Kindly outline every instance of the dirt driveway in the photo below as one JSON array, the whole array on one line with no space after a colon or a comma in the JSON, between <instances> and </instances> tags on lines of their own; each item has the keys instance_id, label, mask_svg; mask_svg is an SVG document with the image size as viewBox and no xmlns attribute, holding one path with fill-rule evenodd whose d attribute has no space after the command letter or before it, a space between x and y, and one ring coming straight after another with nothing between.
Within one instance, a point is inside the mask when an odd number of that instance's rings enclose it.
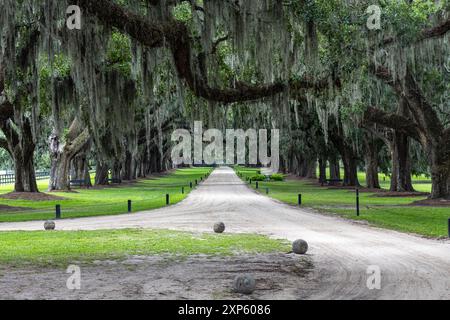
<instances>
[{"instance_id":1,"label":"dirt driveway","mask_svg":"<svg viewBox=\"0 0 450 320\"><path fill-rule=\"evenodd\" d=\"M294 240L300 238L307 240L310 245L309 258L314 268L310 272L309 281L315 285L304 285L311 289L297 294L296 298L328 299L450 299L450 243L446 241L429 240L414 236L367 226L339 218L317 214L304 209L297 208L278 202L256 193L245 185L230 168L224 167L217 170L182 202L171 207L145 212L116 216L83 218L57 221L58 230L83 230L125 228L158 228L193 231L210 231L213 224L218 221L226 222L227 232L265 234L273 237ZM43 223L39 222L7 223L0 224L0 230L41 230ZM366 284L373 270L381 270L381 289L369 289Z\"/></svg>"}]
</instances>

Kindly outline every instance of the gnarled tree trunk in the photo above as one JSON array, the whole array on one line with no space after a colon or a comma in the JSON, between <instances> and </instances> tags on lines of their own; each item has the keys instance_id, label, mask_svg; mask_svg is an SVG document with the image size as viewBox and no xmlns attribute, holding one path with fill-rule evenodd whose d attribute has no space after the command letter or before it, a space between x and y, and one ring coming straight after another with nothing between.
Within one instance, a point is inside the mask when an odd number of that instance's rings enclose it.
<instances>
[{"instance_id":1,"label":"gnarled tree trunk","mask_svg":"<svg viewBox=\"0 0 450 320\"><path fill-rule=\"evenodd\" d=\"M326 158L322 157L320 157L319 160L319 181L321 182L325 181L327 177L326 176L326 167L327 161L326 163Z\"/></svg>"},{"instance_id":2,"label":"gnarled tree trunk","mask_svg":"<svg viewBox=\"0 0 450 320\"><path fill-rule=\"evenodd\" d=\"M51 172L49 186L49 191L60 190L70 190L70 165L72 160L88 143L90 140L89 128L82 129L80 121L76 118L72 123L66 138L66 142L62 144L58 135L54 133L50 137L49 141L52 158Z\"/></svg>"},{"instance_id":3,"label":"gnarled tree trunk","mask_svg":"<svg viewBox=\"0 0 450 320\"><path fill-rule=\"evenodd\" d=\"M17 125L13 127L10 120L1 121L1 129L5 136L5 140L3 144L11 156L14 162L15 178L15 183L14 192L39 192L37 185L35 173L34 160L35 143L32 134L31 125L28 118L24 117L21 128L21 135L16 130Z\"/></svg>"},{"instance_id":4,"label":"gnarled tree trunk","mask_svg":"<svg viewBox=\"0 0 450 320\"><path fill-rule=\"evenodd\" d=\"M351 145L348 145L342 136L338 132L333 132L330 138L336 148L339 152L344 166L344 177L343 186L360 186L357 174L357 164L358 158Z\"/></svg>"},{"instance_id":5,"label":"gnarled tree trunk","mask_svg":"<svg viewBox=\"0 0 450 320\"><path fill-rule=\"evenodd\" d=\"M90 143L87 143L85 147L73 158L71 168L71 179L77 180L81 180L85 181L85 186L89 187L92 186L89 170L88 154L90 147Z\"/></svg>"},{"instance_id":6,"label":"gnarled tree trunk","mask_svg":"<svg viewBox=\"0 0 450 320\"><path fill-rule=\"evenodd\" d=\"M372 188L379 189L380 187L378 173L378 147L376 139L372 135L368 133L364 135L364 143L366 148L365 153L366 177L366 183L368 188Z\"/></svg>"},{"instance_id":7,"label":"gnarled tree trunk","mask_svg":"<svg viewBox=\"0 0 450 320\"><path fill-rule=\"evenodd\" d=\"M109 166L105 163L104 162L97 159L96 169L95 180L95 185L107 185L108 183Z\"/></svg>"},{"instance_id":8,"label":"gnarled tree trunk","mask_svg":"<svg viewBox=\"0 0 450 320\"><path fill-rule=\"evenodd\" d=\"M337 156L338 155L333 155L329 157L330 173L330 179L335 180L340 180L341 178L340 167L339 160Z\"/></svg>"}]
</instances>

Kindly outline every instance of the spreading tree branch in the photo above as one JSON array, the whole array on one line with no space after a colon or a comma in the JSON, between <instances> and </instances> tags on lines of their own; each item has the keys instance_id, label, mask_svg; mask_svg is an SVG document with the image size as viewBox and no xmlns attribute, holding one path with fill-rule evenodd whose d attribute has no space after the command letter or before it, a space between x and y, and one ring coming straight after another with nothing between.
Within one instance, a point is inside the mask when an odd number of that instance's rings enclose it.
<instances>
[{"instance_id":1,"label":"spreading tree branch","mask_svg":"<svg viewBox=\"0 0 450 320\"><path fill-rule=\"evenodd\" d=\"M420 42L428 39L440 37L446 34L450 29L450 18L449 18L440 24L431 28L422 30L418 39L417 42ZM395 43L396 39L394 37L390 37L383 40L382 45L386 46Z\"/></svg>"},{"instance_id":2,"label":"spreading tree branch","mask_svg":"<svg viewBox=\"0 0 450 320\"><path fill-rule=\"evenodd\" d=\"M421 133L427 135L428 139L432 138L435 141L439 141L443 132L444 128L436 112L423 95L422 91L409 69L407 71L404 83L404 85L397 79L393 78L389 70L385 67L380 66L376 68L372 65L370 70L381 80L391 86L399 97L404 97L408 102L409 109L413 116L416 125L419 129Z\"/></svg>"},{"instance_id":3,"label":"spreading tree branch","mask_svg":"<svg viewBox=\"0 0 450 320\"><path fill-rule=\"evenodd\" d=\"M229 39L229 35L228 34L224 36L219 38L215 41L214 42L212 47L211 54L213 54L214 55L217 51L218 47L220 44L221 43Z\"/></svg>"},{"instance_id":4,"label":"spreading tree branch","mask_svg":"<svg viewBox=\"0 0 450 320\"><path fill-rule=\"evenodd\" d=\"M77 0L80 7L84 9L87 13L96 16L101 23L110 27L114 27L127 34L143 45L152 48L166 47L170 49L174 58L176 68L180 79L185 80L187 84L194 94L207 100L225 103L242 102L263 99L283 92L288 89L298 90L311 88L320 89L324 88L322 83L318 83L308 80L292 81L258 85L246 85L239 88L217 88L209 86L205 78L194 71L191 47L192 45L188 30L185 24L179 21L171 20L164 22L151 22L139 15L129 11L117 4L109 0Z\"/></svg>"},{"instance_id":5,"label":"spreading tree branch","mask_svg":"<svg viewBox=\"0 0 450 320\"><path fill-rule=\"evenodd\" d=\"M385 127L393 129L410 137L420 142L421 137L420 130L415 122L405 117L395 113L389 113L377 108L373 107L369 107L364 114L364 122L378 124Z\"/></svg>"}]
</instances>

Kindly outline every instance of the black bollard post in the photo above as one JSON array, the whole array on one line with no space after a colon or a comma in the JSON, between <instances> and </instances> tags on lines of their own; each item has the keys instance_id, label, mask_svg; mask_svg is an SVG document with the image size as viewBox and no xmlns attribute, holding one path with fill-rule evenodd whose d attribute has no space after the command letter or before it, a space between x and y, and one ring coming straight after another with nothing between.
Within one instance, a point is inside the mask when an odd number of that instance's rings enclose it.
<instances>
[{"instance_id":1,"label":"black bollard post","mask_svg":"<svg viewBox=\"0 0 450 320\"><path fill-rule=\"evenodd\" d=\"M266 194L269 194L269 188L266 188Z\"/></svg>"},{"instance_id":2,"label":"black bollard post","mask_svg":"<svg viewBox=\"0 0 450 320\"><path fill-rule=\"evenodd\" d=\"M256 182L256 189L259 189L259 184L260 183Z\"/></svg>"},{"instance_id":3,"label":"black bollard post","mask_svg":"<svg viewBox=\"0 0 450 320\"><path fill-rule=\"evenodd\" d=\"M170 198L169 194L166 194L166 205L169 205L170 203Z\"/></svg>"},{"instance_id":4,"label":"black bollard post","mask_svg":"<svg viewBox=\"0 0 450 320\"><path fill-rule=\"evenodd\" d=\"M131 213L132 211L132 201L130 200L128 200L128 213Z\"/></svg>"},{"instance_id":5,"label":"black bollard post","mask_svg":"<svg viewBox=\"0 0 450 320\"><path fill-rule=\"evenodd\" d=\"M359 195L359 190L357 187L356 192L356 211L358 218L360 215L360 210Z\"/></svg>"},{"instance_id":6,"label":"black bollard post","mask_svg":"<svg viewBox=\"0 0 450 320\"><path fill-rule=\"evenodd\" d=\"M198 185L198 180L196 179L195 181L195 185Z\"/></svg>"},{"instance_id":7,"label":"black bollard post","mask_svg":"<svg viewBox=\"0 0 450 320\"><path fill-rule=\"evenodd\" d=\"M184 194L184 187L182 187L182 191L181 189L182 194Z\"/></svg>"},{"instance_id":8,"label":"black bollard post","mask_svg":"<svg viewBox=\"0 0 450 320\"><path fill-rule=\"evenodd\" d=\"M300 194L298 194L298 205L301 206L302 204L302 195Z\"/></svg>"},{"instance_id":9,"label":"black bollard post","mask_svg":"<svg viewBox=\"0 0 450 320\"><path fill-rule=\"evenodd\" d=\"M252 184L252 180L250 178L249 183L251 186Z\"/></svg>"},{"instance_id":10,"label":"black bollard post","mask_svg":"<svg viewBox=\"0 0 450 320\"><path fill-rule=\"evenodd\" d=\"M448 220L448 233L450 239L450 217Z\"/></svg>"},{"instance_id":11,"label":"black bollard post","mask_svg":"<svg viewBox=\"0 0 450 320\"><path fill-rule=\"evenodd\" d=\"M61 219L61 205L57 204L59 205L56 205L55 210L56 211L55 214L55 218L57 219Z\"/></svg>"},{"instance_id":12,"label":"black bollard post","mask_svg":"<svg viewBox=\"0 0 450 320\"><path fill-rule=\"evenodd\" d=\"M190 189L194 188L193 187L193 185L191 181L190 183Z\"/></svg>"}]
</instances>

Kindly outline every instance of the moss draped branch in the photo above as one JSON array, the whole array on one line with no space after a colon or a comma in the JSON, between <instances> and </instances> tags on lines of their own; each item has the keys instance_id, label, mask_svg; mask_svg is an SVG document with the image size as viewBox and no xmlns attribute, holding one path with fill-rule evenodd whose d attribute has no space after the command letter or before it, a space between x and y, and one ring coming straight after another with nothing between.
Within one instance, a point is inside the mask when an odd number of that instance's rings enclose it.
<instances>
[{"instance_id":1,"label":"moss draped branch","mask_svg":"<svg viewBox=\"0 0 450 320\"><path fill-rule=\"evenodd\" d=\"M189 31L184 23L173 20L155 23L149 21L140 15L129 11L109 0L77 0L79 6L89 14L94 15L103 25L114 27L127 34L146 47L151 48L167 47L171 50L179 77L185 81L194 94L207 100L225 103L251 101L273 96L287 90L314 89L324 89L329 85L327 80L317 82L307 79L295 80L258 85L245 85L235 88L217 88L209 86L205 77L194 72L192 57L192 40L189 35Z\"/></svg>"},{"instance_id":2,"label":"moss draped branch","mask_svg":"<svg viewBox=\"0 0 450 320\"><path fill-rule=\"evenodd\" d=\"M450 18L448 18L448 19L438 25L431 28L422 30L418 39L418 42L433 38L437 38L442 36L446 34L450 29ZM396 42L396 41L395 37L385 38L382 44L383 45L388 45L392 44Z\"/></svg>"},{"instance_id":3,"label":"moss draped branch","mask_svg":"<svg viewBox=\"0 0 450 320\"><path fill-rule=\"evenodd\" d=\"M364 122L373 123L378 124L385 127L393 129L410 137L420 142L420 132L418 127L415 122L405 117L395 113L389 113L377 108L373 107L368 107L364 114Z\"/></svg>"}]
</instances>

